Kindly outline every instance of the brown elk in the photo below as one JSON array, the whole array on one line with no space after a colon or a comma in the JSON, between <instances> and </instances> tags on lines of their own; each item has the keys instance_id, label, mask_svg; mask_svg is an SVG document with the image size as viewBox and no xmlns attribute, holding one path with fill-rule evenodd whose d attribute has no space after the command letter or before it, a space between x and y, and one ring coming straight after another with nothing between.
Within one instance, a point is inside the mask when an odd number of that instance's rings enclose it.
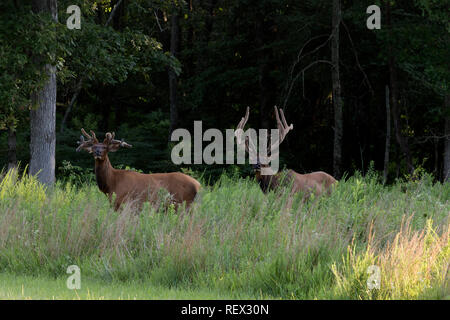
<instances>
[{"instance_id":1,"label":"brown elk","mask_svg":"<svg viewBox=\"0 0 450 320\"><path fill-rule=\"evenodd\" d=\"M116 195L114 209L118 210L122 203L134 200L140 206L145 201L156 203L159 191L163 188L170 193L172 202L178 207L181 203L185 202L188 208L193 201L200 188L200 183L193 178L180 172L145 174L127 170L122 170L114 169L111 164L108 157L108 153L117 151L120 147L131 148L131 145L123 141L114 140L115 133L107 133L102 144L97 139L95 133L91 130L91 135L87 134L84 129L81 129L82 135L79 142L79 146L76 150L77 152L84 150L93 154L95 161L95 173L98 186L101 191L106 194L111 202L114 194ZM88 139L84 140L83 134Z\"/></svg>"},{"instance_id":2,"label":"brown elk","mask_svg":"<svg viewBox=\"0 0 450 320\"><path fill-rule=\"evenodd\" d=\"M266 193L271 190L275 190L281 185L292 185L291 193L303 192L307 199L311 194L320 195L325 192L329 194L332 186L337 180L330 175L321 171L304 174L300 174L292 170L285 172L279 172L275 174L270 174L269 162L273 157L279 154L271 154L271 150L278 150L278 147L285 138L288 132L293 129L293 125L288 126L282 109L280 109L281 118L275 105L275 115L279 132L279 140L274 143L268 143L267 152L268 157L261 164L262 156L257 151L256 146L251 139L250 135L245 135L245 141L243 141L243 129L249 118L249 107L247 107L246 115L240 121L235 132L238 145L242 145L248 154L256 154L256 162L253 166L256 178L263 192ZM265 168L266 175L261 174L261 168Z\"/></svg>"}]
</instances>

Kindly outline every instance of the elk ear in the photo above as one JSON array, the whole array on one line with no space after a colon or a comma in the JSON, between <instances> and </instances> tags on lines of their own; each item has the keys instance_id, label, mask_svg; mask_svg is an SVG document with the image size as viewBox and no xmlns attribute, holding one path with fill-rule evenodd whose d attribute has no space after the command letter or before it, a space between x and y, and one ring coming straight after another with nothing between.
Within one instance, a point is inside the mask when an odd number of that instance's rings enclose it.
<instances>
[{"instance_id":1,"label":"elk ear","mask_svg":"<svg viewBox=\"0 0 450 320\"><path fill-rule=\"evenodd\" d=\"M88 153L92 153L93 152L92 150L92 146L81 146L77 148L76 151L79 152L82 150L84 150L88 152Z\"/></svg>"},{"instance_id":2,"label":"elk ear","mask_svg":"<svg viewBox=\"0 0 450 320\"><path fill-rule=\"evenodd\" d=\"M120 147L120 143L116 143L112 142L114 143L109 143L108 146L108 152L116 152Z\"/></svg>"}]
</instances>

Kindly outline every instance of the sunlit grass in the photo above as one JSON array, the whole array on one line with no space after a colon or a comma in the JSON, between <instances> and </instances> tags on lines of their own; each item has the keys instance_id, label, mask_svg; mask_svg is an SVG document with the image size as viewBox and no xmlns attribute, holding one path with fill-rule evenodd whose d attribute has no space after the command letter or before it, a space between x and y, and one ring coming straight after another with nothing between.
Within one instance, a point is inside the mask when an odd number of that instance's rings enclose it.
<instances>
[{"instance_id":1,"label":"sunlit grass","mask_svg":"<svg viewBox=\"0 0 450 320\"><path fill-rule=\"evenodd\" d=\"M425 229L412 231L409 219L403 223L400 230L383 248L374 243L373 237L369 238L365 251L357 253L354 244L349 247L341 265L333 264L332 268L337 280L335 291L337 297L360 299L416 299L423 298L448 299L450 294L449 272L450 254L450 224L446 226L439 235L433 227L431 219L427 221ZM367 284L367 274L370 266L375 266L379 268L378 289L371 289ZM371 276L374 271L370 271Z\"/></svg>"},{"instance_id":2,"label":"sunlit grass","mask_svg":"<svg viewBox=\"0 0 450 320\"><path fill-rule=\"evenodd\" d=\"M255 299L254 295L242 293L224 293L206 288L191 290L187 288L168 288L160 286L155 286L149 282L135 281L117 282L110 282L88 279L82 279L81 288L77 290L68 289L66 285L66 278L59 278L55 279L43 276L32 276L16 275L8 273L0 273L0 299L29 300L39 300L43 299L48 300L58 299L71 300L108 300L112 299L129 300L150 300L197 299ZM264 296L260 296L259 299L269 299L272 297Z\"/></svg>"}]
</instances>

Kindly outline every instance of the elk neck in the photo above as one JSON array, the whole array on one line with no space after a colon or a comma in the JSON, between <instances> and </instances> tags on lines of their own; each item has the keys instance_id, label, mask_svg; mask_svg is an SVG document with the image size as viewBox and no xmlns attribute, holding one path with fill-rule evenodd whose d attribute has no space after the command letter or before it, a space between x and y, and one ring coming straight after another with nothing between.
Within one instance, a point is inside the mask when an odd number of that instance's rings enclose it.
<instances>
[{"instance_id":1,"label":"elk neck","mask_svg":"<svg viewBox=\"0 0 450 320\"><path fill-rule=\"evenodd\" d=\"M256 172L255 176L263 192L266 193L272 190L278 186L278 176L276 175L262 175L260 171Z\"/></svg>"},{"instance_id":2,"label":"elk neck","mask_svg":"<svg viewBox=\"0 0 450 320\"><path fill-rule=\"evenodd\" d=\"M105 193L109 193L112 186L113 178L113 168L111 164L107 155L106 155L104 160L95 159L95 171L96 179L98 186L101 191Z\"/></svg>"},{"instance_id":3,"label":"elk neck","mask_svg":"<svg viewBox=\"0 0 450 320\"><path fill-rule=\"evenodd\" d=\"M272 190L274 190L281 186L288 186L295 181L294 175L292 169L287 171L279 172L275 174L267 175L262 175L261 172L256 172L255 176L263 192L266 193Z\"/></svg>"}]
</instances>

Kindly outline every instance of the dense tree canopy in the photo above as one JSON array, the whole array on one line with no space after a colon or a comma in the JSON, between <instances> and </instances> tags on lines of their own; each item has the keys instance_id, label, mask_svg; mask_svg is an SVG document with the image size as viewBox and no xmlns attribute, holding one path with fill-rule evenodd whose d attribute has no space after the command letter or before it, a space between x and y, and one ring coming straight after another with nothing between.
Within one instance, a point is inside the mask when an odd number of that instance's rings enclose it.
<instances>
[{"instance_id":1,"label":"dense tree canopy","mask_svg":"<svg viewBox=\"0 0 450 320\"><path fill-rule=\"evenodd\" d=\"M322 170L332 173L335 120L333 104L332 53L332 1L262 0L191 0L187 1L139 0L58 0L58 23L45 16L33 13L27 1L7 0L0 3L0 135L2 167L8 164L8 139L11 129L17 133L17 158L23 165L29 163L31 93L40 88L46 80L39 66L49 62L57 68L56 151L57 175L63 176L68 163L86 168L92 168L92 158L74 152L81 127L94 130L99 136L108 131L115 131L118 138L125 138L134 148L119 152L110 158L114 165L125 165L148 172L181 170L170 161L170 148L174 145L167 140L171 128L186 128L192 131L194 120L203 120L203 128L234 129L248 106L252 107L249 125L255 128L274 128L276 124L272 111L274 105L283 106L287 119L295 125L281 148L281 164L300 172ZM450 115L448 103L450 72L448 62L450 55L448 1L421 0L409 1L364 1L340 1L342 16L339 31L339 63L343 118L342 172L366 171L371 166L380 171L384 168L386 133L386 86L391 87L392 127L388 181L411 172L404 150L409 152L412 169L432 171L437 179L443 179L445 146L450 134L445 124ZM223 170L239 170L245 175L251 169L246 166L214 165L192 165L192 169L215 177ZM73 3L82 8L81 30L66 28L66 8ZM381 29L368 30L366 7L375 3L381 7ZM36 54L46 58L36 64Z\"/></svg>"}]
</instances>

